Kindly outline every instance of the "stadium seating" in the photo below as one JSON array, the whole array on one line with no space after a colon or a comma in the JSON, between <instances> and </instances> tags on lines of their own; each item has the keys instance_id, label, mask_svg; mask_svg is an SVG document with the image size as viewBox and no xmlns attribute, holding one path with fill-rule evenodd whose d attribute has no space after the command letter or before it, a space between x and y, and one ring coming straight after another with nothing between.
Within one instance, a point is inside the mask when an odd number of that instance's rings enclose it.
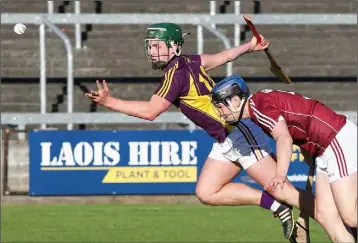
<instances>
[{"instance_id":1,"label":"stadium seating","mask_svg":"<svg viewBox=\"0 0 358 243\"><path fill-rule=\"evenodd\" d=\"M339 76L356 76L357 47L355 35L356 26L316 26L300 25L296 26L280 25L272 26L258 26L259 29L271 43L270 49L290 76L322 76L326 77ZM84 43L84 48L74 51L75 77L91 77L84 83L88 87L94 87L93 83L97 77L157 77L161 74L151 69L144 55L144 43L145 25L83 25L82 30L87 37ZM12 25L2 25L1 52L1 77L39 77L39 42L38 25L28 25L26 33L22 36L14 34ZM94 14L96 10L105 13L131 13L135 12L148 13L158 12L177 13L209 13L209 3L205 1L183 1L170 4L166 1L157 1L149 5L134 1L105 1L101 4L96 1L81 1L81 12ZM350 83L339 84L335 83L316 84L308 83L300 83L290 86L291 90L303 92L308 96L321 99L333 108L339 110L356 110L356 84ZM284 3L276 1L261 1L261 13L356 13L355 2L344 2L337 4L324 1L311 4L308 10L302 1L288 1ZM21 111L38 112L40 108L38 84L4 84L1 99L4 111L10 112ZM66 77L66 55L64 44L54 33L47 31L47 77ZM269 64L263 53L245 55L234 62L234 72L249 77L262 76L273 76L268 69ZM148 83L124 84L113 84L113 94L125 98L148 99L157 84ZM1 2L1 13L13 12L42 13L47 12L47 5L42 1L14 1L6 0ZM84 97L81 88L75 87L74 111L90 111L91 102ZM196 26L184 25L183 30L193 33L186 38L184 53L196 53ZM215 53L223 48L222 43L211 34L205 32L204 53ZM48 111L52 112L52 105L56 103L57 96L61 95L63 84L48 84ZM55 1L55 12L63 11L74 12L73 3L67 5L62 1ZM265 88L279 88L283 89L288 87L276 83L268 87L267 83L250 83L253 90ZM254 13L253 1L241 1L241 12ZM58 25L62 30L74 41L74 25ZM233 33L233 26L217 26L221 31L232 39ZM225 66L212 72L211 76L225 76ZM251 39L251 32L243 32L242 42ZM60 112L66 110L65 99L59 107ZM233 2L227 6L227 12L233 12ZM99 107L97 111L105 111ZM224 1L218 1L219 5Z\"/></svg>"}]
</instances>

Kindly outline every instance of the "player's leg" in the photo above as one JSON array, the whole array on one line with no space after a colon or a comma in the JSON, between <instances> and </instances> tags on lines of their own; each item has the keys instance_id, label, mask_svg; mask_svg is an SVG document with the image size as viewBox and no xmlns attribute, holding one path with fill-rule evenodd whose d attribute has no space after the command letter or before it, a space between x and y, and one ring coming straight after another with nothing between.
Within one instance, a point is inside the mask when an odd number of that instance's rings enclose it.
<instances>
[{"instance_id":1,"label":"player's leg","mask_svg":"<svg viewBox=\"0 0 358 243\"><path fill-rule=\"evenodd\" d=\"M241 183L232 183L230 182L241 170L240 166L233 163L227 160L219 160L208 157L202 169L196 186L196 195L202 203L209 205L260 205L260 201L262 192Z\"/></svg>"},{"instance_id":2,"label":"player's leg","mask_svg":"<svg viewBox=\"0 0 358 243\"><path fill-rule=\"evenodd\" d=\"M317 219L321 222L327 222L321 226L325 229L325 230L333 242L354 242L353 236L349 233L340 217L335 203L333 197L332 192L330 186L328 182L329 178L327 173L319 168L317 168L316 179L316 198L317 202L316 211Z\"/></svg>"},{"instance_id":3,"label":"player's leg","mask_svg":"<svg viewBox=\"0 0 358 243\"><path fill-rule=\"evenodd\" d=\"M200 201L209 205L256 205L275 212L281 204L275 200L272 196L268 194L241 183L234 183L230 181L241 171L241 167L225 158L221 153L218 147L219 145L215 143L212 150L201 171L196 187L196 194Z\"/></svg>"},{"instance_id":4,"label":"player's leg","mask_svg":"<svg viewBox=\"0 0 358 243\"><path fill-rule=\"evenodd\" d=\"M312 218L316 219L319 224L324 228L329 236L333 239L347 239L346 237L348 232L344 226L340 218L332 197L330 191L329 194L324 194L324 190L329 190L328 183L328 179L326 182L321 180L318 181L319 195L323 194L324 198L322 198L323 202L327 200L326 208L321 204L319 208L316 201L312 193L294 187L290 182L286 182L284 188L277 187L275 190L269 191L271 195L275 197L275 199L289 204L304 211ZM263 185L269 181L275 174L276 168L276 162L269 156L268 156L255 163L246 169L248 175L260 184ZM331 220L336 225L332 228ZM326 183L324 188L322 183ZM330 210L333 206L334 210Z\"/></svg>"},{"instance_id":5,"label":"player's leg","mask_svg":"<svg viewBox=\"0 0 358 243\"><path fill-rule=\"evenodd\" d=\"M355 239L357 239L357 180L357 172L348 176L335 181L330 184L332 191L334 200L338 209L339 214L346 226L350 227L351 232Z\"/></svg>"},{"instance_id":6,"label":"player's leg","mask_svg":"<svg viewBox=\"0 0 358 243\"><path fill-rule=\"evenodd\" d=\"M275 176L276 170L276 163L273 156L271 156L271 149L269 145L269 141L267 135L256 125L250 120L243 120L237 124L237 130L233 130L232 134L236 135L236 141L233 146L236 150L241 152L241 156L238 160L241 165L254 180L262 186L266 184ZM268 192L278 200L285 202L308 213L310 216L314 217L314 197L312 193L307 193L306 191L297 189L290 183L288 181L283 189L279 188L278 189ZM248 149L247 146L248 142L251 145ZM247 143L242 141L245 139Z\"/></svg>"},{"instance_id":7,"label":"player's leg","mask_svg":"<svg viewBox=\"0 0 358 243\"><path fill-rule=\"evenodd\" d=\"M293 206L301 210L306 212L310 217L315 218L314 213L315 198L313 194L295 187L294 187L288 180L282 190L280 186L275 189L268 191L275 199ZM273 156L267 155L262 159L253 164L249 168L245 169L249 176L262 186L266 184L275 176L276 170L276 163Z\"/></svg>"},{"instance_id":8,"label":"player's leg","mask_svg":"<svg viewBox=\"0 0 358 243\"><path fill-rule=\"evenodd\" d=\"M331 156L327 158L327 168L330 184L335 202L339 213L342 219L347 226L355 228L357 227L357 129L356 125L349 121L345 125L333 140L330 145L326 150L325 153L329 153Z\"/></svg>"},{"instance_id":9,"label":"player's leg","mask_svg":"<svg viewBox=\"0 0 358 243\"><path fill-rule=\"evenodd\" d=\"M282 224L285 238L290 238L294 228L294 221L291 208L284 204L282 204L277 201L269 194L253 188L241 183L236 183L230 182L239 172L241 170L240 166L233 163L223 158L223 160L217 160L209 157L206 161L199 177L196 189L196 195L202 203L215 206L222 205L234 206L245 205L255 205L277 213Z\"/></svg>"},{"instance_id":10,"label":"player's leg","mask_svg":"<svg viewBox=\"0 0 358 243\"><path fill-rule=\"evenodd\" d=\"M350 227L357 227L357 171L355 173L331 183L331 187L334 199L338 209L340 215L345 224Z\"/></svg>"},{"instance_id":11,"label":"player's leg","mask_svg":"<svg viewBox=\"0 0 358 243\"><path fill-rule=\"evenodd\" d=\"M220 157L224 155L223 159L227 158L231 161L239 161L243 167L246 168L254 163L263 159L268 156L271 151L268 138L259 127L257 127L251 120L247 120L239 123L232 131L225 142L218 147ZM285 204L279 203L267 192L260 192L261 194L260 206L267 209L271 209L278 217L281 221L285 237L289 238L292 234L294 227L294 222L291 208Z\"/></svg>"}]
</instances>

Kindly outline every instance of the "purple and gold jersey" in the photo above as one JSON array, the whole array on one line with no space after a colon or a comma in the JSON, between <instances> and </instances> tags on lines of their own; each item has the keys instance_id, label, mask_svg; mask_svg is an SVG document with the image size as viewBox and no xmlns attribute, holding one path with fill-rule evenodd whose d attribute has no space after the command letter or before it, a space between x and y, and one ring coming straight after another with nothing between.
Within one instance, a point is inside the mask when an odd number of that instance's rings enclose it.
<instances>
[{"instance_id":1,"label":"purple and gold jersey","mask_svg":"<svg viewBox=\"0 0 358 243\"><path fill-rule=\"evenodd\" d=\"M164 70L165 74L161 84L155 92L155 94L164 98L176 106L184 115L198 126L205 130L211 136L220 142L223 142L226 138L232 127L226 124L224 120L219 116L211 102L210 92L215 83L208 75L201 64L201 57L198 55L194 55L186 56L182 55L173 58Z\"/></svg>"}]
</instances>

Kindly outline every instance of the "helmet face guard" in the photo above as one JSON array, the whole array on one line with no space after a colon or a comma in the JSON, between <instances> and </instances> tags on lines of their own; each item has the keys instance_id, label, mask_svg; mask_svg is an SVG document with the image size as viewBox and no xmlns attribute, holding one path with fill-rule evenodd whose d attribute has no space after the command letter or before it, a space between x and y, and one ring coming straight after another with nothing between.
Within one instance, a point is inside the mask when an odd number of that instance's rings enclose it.
<instances>
[{"instance_id":1,"label":"helmet face guard","mask_svg":"<svg viewBox=\"0 0 358 243\"><path fill-rule=\"evenodd\" d=\"M148 60L151 64L153 69L164 69L170 60L170 55L173 54L176 56L181 56L181 47L184 42L183 37L186 33L182 34L181 28L177 25L172 23L157 23L159 24L154 24L147 28L147 32L145 40L145 48L146 56ZM158 47L161 41L163 41L168 49L167 55L164 55L159 53L159 47L157 53L157 56L154 56L151 51L152 46L151 46L153 42L156 42ZM167 60L160 59L161 56L168 56ZM170 47L174 49L174 53L170 53L169 51Z\"/></svg>"},{"instance_id":2,"label":"helmet face guard","mask_svg":"<svg viewBox=\"0 0 358 243\"><path fill-rule=\"evenodd\" d=\"M229 86L222 89L216 92L212 92L212 103L215 104L222 103L226 106L229 106L229 103L232 97L236 95L240 97L241 99L245 96L244 95L242 91L237 84L232 86Z\"/></svg>"},{"instance_id":3,"label":"helmet face guard","mask_svg":"<svg viewBox=\"0 0 358 243\"><path fill-rule=\"evenodd\" d=\"M159 51L159 46L161 39L145 39L145 46L146 56L148 61L152 66L153 69L158 69L163 70L166 66L167 65L169 60L165 61L160 59L162 58L160 57L165 57L163 56L169 57L169 47L168 50L167 55L160 54ZM155 56L153 56L151 50L151 46L153 42L156 42L158 48L157 49L157 55ZM157 58L154 58L155 57Z\"/></svg>"},{"instance_id":4,"label":"helmet face guard","mask_svg":"<svg viewBox=\"0 0 358 243\"><path fill-rule=\"evenodd\" d=\"M235 125L242 118L245 105L247 101L247 100L246 96L239 95L238 93L236 94L226 95L222 93L221 95L220 93L217 95L212 95L212 103L213 103L215 107L219 104L223 104L225 106L229 109L230 113L224 117L223 117L228 124ZM240 97L241 101L239 107L235 108L232 103L231 100L234 96L236 96ZM226 118L230 116L234 117L232 121L228 121ZM237 119L235 115L236 114L237 114L238 113ZM220 115L219 111L216 112Z\"/></svg>"},{"instance_id":5,"label":"helmet face guard","mask_svg":"<svg viewBox=\"0 0 358 243\"><path fill-rule=\"evenodd\" d=\"M238 76L231 76L221 81L215 85L211 92L212 99L212 103L216 106L220 103L226 106L230 111L232 116L235 118L235 113L239 113L238 118L234 121L228 123L235 123L239 121L242 117L245 105L250 95L249 90L246 84L242 78ZM238 96L241 100L240 104L238 108L234 108L231 102L231 100L234 96Z\"/></svg>"}]
</instances>

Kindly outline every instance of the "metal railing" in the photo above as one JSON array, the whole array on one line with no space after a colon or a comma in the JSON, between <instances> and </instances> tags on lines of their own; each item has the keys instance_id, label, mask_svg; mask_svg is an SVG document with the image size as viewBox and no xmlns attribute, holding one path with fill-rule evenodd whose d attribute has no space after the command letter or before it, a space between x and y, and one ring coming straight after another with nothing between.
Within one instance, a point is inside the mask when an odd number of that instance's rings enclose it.
<instances>
[{"instance_id":1,"label":"metal railing","mask_svg":"<svg viewBox=\"0 0 358 243\"><path fill-rule=\"evenodd\" d=\"M192 131L197 129L196 125L180 112L166 112L157 117L154 121L149 121L125 115L120 113L114 112L88 113L83 112L71 113L49 113L45 114L33 113L2 113L1 120L1 124L4 125L16 126L26 131L26 125L35 125L45 123L52 125L81 124L150 124L163 124L162 129L167 129L167 124L176 124Z\"/></svg>"},{"instance_id":2,"label":"metal railing","mask_svg":"<svg viewBox=\"0 0 358 243\"><path fill-rule=\"evenodd\" d=\"M229 25L240 24L240 25L245 24L244 18L240 18L235 14L218 14L212 16L208 14L184 14L150 13L114 14L89 14L85 13L79 14L51 14L51 15L39 13L24 13L20 14L16 13L1 13L1 24L15 24L20 22L30 24L41 24L41 18L45 17L54 24L131 24L135 25L142 24L153 24L159 22L173 22L179 24L197 25L203 22L211 24L225 24ZM254 19L254 23L258 25L275 25L279 24L292 25L357 25L357 14L279 14L275 13L265 14L249 14Z\"/></svg>"},{"instance_id":3,"label":"metal railing","mask_svg":"<svg viewBox=\"0 0 358 243\"><path fill-rule=\"evenodd\" d=\"M72 47L66 35L56 28L56 24L121 24L151 24L159 22L173 22L179 24L197 25L199 29L205 28L222 40L226 48L230 48L230 42L228 38L219 31L210 25L229 24L240 26L245 23L243 19L238 17L239 11L234 14L217 14L213 15L209 14L23 14L1 13L1 24L14 24L19 23L40 25L40 41L42 48L44 44L43 40L45 31L44 24L48 25L51 28L64 40L67 49L68 61L67 79L68 89L68 113L72 113L73 95L73 62ZM253 14L251 15L256 25L273 25L280 24L293 25L302 24L309 25L313 24L318 25L357 25L357 18L356 14ZM34 116L34 120L40 121L45 124L52 120L61 121L60 116L65 115L58 113L60 115L51 114L49 120L44 119ZM202 33L198 33L198 53L202 52L203 37ZM41 65L41 72L42 86L46 77L44 65ZM227 64L227 75L232 75L232 63ZM41 101L46 95L44 87L41 87ZM68 129L72 128L72 119L68 119ZM117 123L121 121L110 118L104 122L111 120ZM45 59L41 54L41 63L45 63ZM6 113L2 113L2 124L4 120ZM103 117L103 114L93 116ZM170 118L167 122L171 122ZM41 112L44 112L42 107Z\"/></svg>"},{"instance_id":4,"label":"metal railing","mask_svg":"<svg viewBox=\"0 0 358 243\"><path fill-rule=\"evenodd\" d=\"M205 23L201 23L203 24L199 25L204 27L210 32L222 41L224 45L225 49L227 49L231 48L230 41L226 36L219 31L218 31L214 28L212 28L209 24ZM228 62L226 66L226 76L231 76L233 73L233 64L232 62Z\"/></svg>"},{"instance_id":5,"label":"metal railing","mask_svg":"<svg viewBox=\"0 0 358 243\"><path fill-rule=\"evenodd\" d=\"M75 26L75 43L76 49L80 49L82 45L81 30L81 25L78 23L76 23ZM80 1L75 1L75 14L80 14L81 12L81 10Z\"/></svg>"},{"instance_id":6,"label":"metal railing","mask_svg":"<svg viewBox=\"0 0 358 243\"><path fill-rule=\"evenodd\" d=\"M163 113L153 121L149 121L129 116L116 112L87 113L83 112L79 112L70 114L66 113L53 113L49 114L29 113L2 113L1 118L1 125L23 126L25 131L26 125L31 125L44 123L57 125L70 123L77 124L90 124L88 123L97 124L146 124L150 123L157 124L179 124L191 130L197 129L195 124L180 112L168 112ZM336 111L337 113L342 114L348 117L348 119L357 124L357 111Z\"/></svg>"},{"instance_id":7,"label":"metal railing","mask_svg":"<svg viewBox=\"0 0 358 243\"><path fill-rule=\"evenodd\" d=\"M216 1L210 1L210 15L216 15ZM216 28L216 25L215 24L211 24L212 29L213 28Z\"/></svg>"},{"instance_id":8,"label":"metal railing","mask_svg":"<svg viewBox=\"0 0 358 243\"><path fill-rule=\"evenodd\" d=\"M234 24L234 38L233 36L234 42L234 46L236 46L240 45L240 24ZM239 18L241 7L241 2L239 1L234 1L234 14ZM210 1L210 15L216 15L217 6L216 5L217 2L215 1ZM213 28L216 28L216 24L211 24L212 29ZM198 32L203 30L198 28ZM202 53L197 53L200 54Z\"/></svg>"},{"instance_id":9,"label":"metal railing","mask_svg":"<svg viewBox=\"0 0 358 243\"><path fill-rule=\"evenodd\" d=\"M81 26L80 24L79 24L75 24L75 45L76 49L80 49L82 46ZM48 14L53 14L54 12L54 1L47 1L47 9ZM80 1L74 1L74 13L76 14L80 14L81 12L81 6Z\"/></svg>"},{"instance_id":10,"label":"metal railing","mask_svg":"<svg viewBox=\"0 0 358 243\"><path fill-rule=\"evenodd\" d=\"M44 17L40 26L40 69L40 84L41 106L41 115L46 113L47 96L46 98L46 62L45 58L46 56L45 33L45 29L44 25L48 26L52 30L62 39L65 45L67 54L67 113L71 114L73 111L73 88L74 84L73 77L73 56L72 45L69 38L55 25L53 24ZM67 130L72 130L73 126L70 122L67 126ZM44 123L40 126L44 129L46 128L46 124Z\"/></svg>"}]
</instances>

